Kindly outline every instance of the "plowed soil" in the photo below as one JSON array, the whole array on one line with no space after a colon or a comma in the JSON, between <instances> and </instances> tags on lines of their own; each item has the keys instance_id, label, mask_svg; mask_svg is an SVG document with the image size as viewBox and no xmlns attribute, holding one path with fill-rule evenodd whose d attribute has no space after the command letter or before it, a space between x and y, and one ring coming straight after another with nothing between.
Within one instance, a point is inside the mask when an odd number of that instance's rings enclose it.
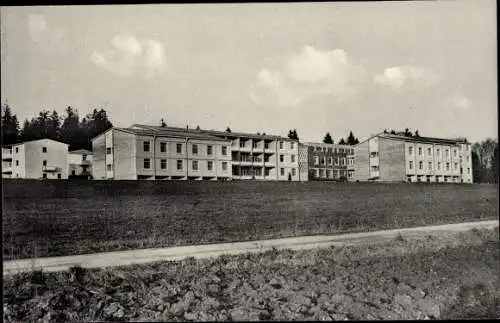
<instances>
[{"instance_id":1,"label":"plowed soil","mask_svg":"<svg viewBox=\"0 0 500 323\"><path fill-rule=\"evenodd\" d=\"M193 259L109 269L91 270L72 268L69 272L51 273L33 272L4 278L4 321L9 322L66 321L214 321L279 320L335 320L496 318L500 318L499 259L498 228L494 230L478 230L441 237L431 236L415 240L407 240L403 237L382 245L371 245L352 247L334 247L304 251L276 250L263 253L221 257L214 259L197 260Z\"/></svg>"}]
</instances>

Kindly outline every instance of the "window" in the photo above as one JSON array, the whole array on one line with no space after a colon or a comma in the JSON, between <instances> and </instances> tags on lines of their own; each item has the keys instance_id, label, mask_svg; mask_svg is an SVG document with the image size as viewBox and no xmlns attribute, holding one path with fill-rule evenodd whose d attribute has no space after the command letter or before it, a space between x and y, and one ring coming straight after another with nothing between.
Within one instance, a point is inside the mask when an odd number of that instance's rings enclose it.
<instances>
[{"instance_id":1,"label":"window","mask_svg":"<svg viewBox=\"0 0 500 323\"><path fill-rule=\"evenodd\" d=\"M339 163L340 158L338 156L335 160L334 158L335 164L336 165L340 164Z\"/></svg>"},{"instance_id":2,"label":"window","mask_svg":"<svg viewBox=\"0 0 500 323\"><path fill-rule=\"evenodd\" d=\"M423 162L421 161L419 161L419 169L422 170L423 168Z\"/></svg>"},{"instance_id":3,"label":"window","mask_svg":"<svg viewBox=\"0 0 500 323\"><path fill-rule=\"evenodd\" d=\"M454 169L457 170L458 170L458 163L455 162L454 165Z\"/></svg>"},{"instance_id":4,"label":"window","mask_svg":"<svg viewBox=\"0 0 500 323\"><path fill-rule=\"evenodd\" d=\"M470 168L467 168L467 173L470 174Z\"/></svg>"},{"instance_id":5,"label":"window","mask_svg":"<svg viewBox=\"0 0 500 323\"><path fill-rule=\"evenodd\" d=\"M213 148L212 145L208 145L207 148L207 155L210 156L211 156L213 152L212 151Z\"/></svg>"},{"instance_id":6,"label":"window","mask_svg":"<svg viewBox=\"0 0 500 323\"><path fill-rule=\"evenodd\" d=\"M332 148L328 148L328 153L332 153Z\"/></svg>"},{"instance_id":7,"label":"window","mask_svg":"<svg viewBox=\"0 0 500 323\"><path fill-rule=\"evenodd\" d=\"M147 159L144 159L143 163L144 169L150 169L150 163L151 163L150 159L146 158Z\"/></svg>"},{"instance_id":8,"label":"window","mask_svg":"<svg viewBox=\"0 0 500 323\"><path fill-rule=\"evenodd\" d=\"M197 144L193 144L192 147L192 153L193 155L197 155L198 153L198 146Z\"/></svg>"},{"instance_id":9,"label":"window","mask_svg":"<svg viewBox=\"0 0 500 323\"><path fill-rule=\"evenodd\" d=\"M222 155L225 156L227 155L227 147L225 146L223 146L221 147L222 151Z\"/></svg>"},{"instance_id":10,"label":"window","mask_svg":"<svg viewBox=\"0 0 500 323\"><path fill-rule=\"evenodd\" d=\"M327 176L328 178L332 178L333 177L333 173L332 170L328 169L327 170Z\"/></svg>"},{"instance_id":11,"label":"window","mask_svg":"<svg viewBox=\"0 0 500 323\"><path fill-rule=\"evenodd\" d=\"M449 157L449 151L447 148L445 151L445 157Z\"/></svg>"},{"instance_id":12,"label":"window","mask_svg":"<svg viewBox=\"0 0 500 323\"><path fill-rule=\"evenodd\" d=\"M284 142L280 141L279 146L280 149L283 149L283 143Z\"/></svg>"},{"instance_id":13,"label":"window","mask_svg":"<svg viewBox=\"0 0 500 323\"><path fill-rule=\"evenodd\" d=\"M284 162L284 155L280 155L280 162Z\"/></svg>"},{"instance_id":14,"label":"window","mask_svg":"<svg viewBox=\"0 0 500 323\"><path fill-rule=\"evenodd\" d=\"M337 154L338 150L337 152L337 148L334 148L334 153Z\"/></svg>"},{"instance_id":15,"label":"window","mask_svg":"<svg viewBox=\"0 0 500 323\"><path fill-rule=\"evenodd\" d=\"M418 155L421 156L422 154L422 149L420 146L418 149Z\"/></svg>"},{"instance_id":16,"label":"window","mask_svg":"<svg viewBox=\"0 0 500 323\"><path fill-rule=\"evenodd\" d=\"M409 161L409 169L413 169L413 161Z\"/></svg>"},{"instance_id":17,"label":"window","mask_svg":"<svg viewBox=\"0 0 500 323\"><path fill-rule=\"evenodd\" d=\"M321 165L325 165L325 158L323 155L321 158Z\"/></svg>"},{"instance_id":18,"label":"window","mask_svg":"<svg viewBox=\"0 0 500 323\"><path fill-rule=\"evenodd\" d=\"M196 171L198 170L198 161L192 161L192 169Z\"/></svg>"},{"instance_id":19,"label":"window","mask_svg":"<svg viewBox=\"0 0 500 323\"><path fill-rule=\"evenodd\" d=\"M319 157L318 156L314 156L314 164L317 165L319 164Z\"/></svg>"},{"instance_id":20,"label":"window","mask_svg":"<svg viewBox=\"0 0 500 323\"><path fill-rule=\"evenodd\" d=\"M252 144L252 148L257 148L258 147L258 143L255 141L253 141Z\"/></svg>"},{"instance_id":21,"label":"window","mask_svg":"<svg viewBox=\"0 0 500 323\"><path fill-rule=\"evenodd\" d=\"M344 156L341 160L341 165L344 166L346 165L346 159Z\"/></svg>"},{"instance_id":22,"label":"window","mask_svg":"<svg viewBox=\"0 0 500 323\"><path fill-rule=\"evenodd\" d=\"M47 152L47 147L42 147L42 152L45 153Z\"/></svg>"},{"instance_id":23,"label":"window","mask_svg":"<svg viewBox=\"0 0 500 323\"><path fill-rule=\"evenodd\" d=\"M207 169L210 171L214 170L213 169L213 163L212 161L208 161L207 164Z\"/></svg>"},{"instance_id":24,"label":"window","mask_svg":"<svg viewBox=\"0 0 500 323\"><path fill-rule=\"evenodd\" d=\"M432 149L430 148L428 148L428 154L427 152L428 156L432 156Z\"/></svg>"},{"instance_id":25,"label":"window","mask_svg":"<svg viewBox=\"0 0 500 323\"><path fill-rule=\"evenodd\" d=\"M293 149L294 149L294 142L291 142L290 144L290 148Z\"/></svg>"},{"instance_id":26,"label":"window","mask_svg":"<svg viewBox=\"0 0 500 323\"><path fill-rule=\"evenodd\" d=\"M165 153L166 151L166 144L165 142L161 142L160 145L160 152Z\"/></svg>"},{"instance_id":27,"label":"window","mask_svg":"<svg viewBox=\"0 0 500 323\"><path fill-rule=\"evenodd\" d=\"M469 156L466 156L466 161L469 162Z\"/></svg>"},{"instance_id":28,"label":"window","mask_svg":"<svg viewBox=\"0 0 500 323\"><path fill-rule=\"evenodd\" d=\"M181 160L177 160L177 170L182 170L183 168L183 161Z\"/></svg>"},{"instance_id":29,"label":"window","mask_svg":"<svg viewBox=\"0 0 500 323\"><path fill-rule=\"evenodd\" d=\"M413 154L413 148L414 147L410 146L408 151L410 156L411 155Z\"/></svg>"},{"instance_id":30,"label":"window","mask_svg":"<svg viewBox=\"0 0 500 323\"><path fill-rule=\"evenodd\" d=\"M280 172L281 176L284 176L285 174L285 169L284 168L280 168Z\"/></svg>"},{"instance_id":31,"label":"window","mask_svg":"<svg viewBox=\"0 0 500 323\"><path fill-rule=\"evenodd\" d=\"M20 161L16 160L16 166L19 166L19 162Z\"/></svg>"},{"instance_id":32,"label":"window","mask_svg":"<svg viewBox=\"0 0 500 323\"><path fill-rule=\"evenodd\" d=\"M143 144L143 151L145 152L149 152L150 150L150 142L148 141L144 141Z\"/></svg>"},{"instance_id":33,"label":"window","mask_svg":"<svg viewBox=\"0 0 500 323\"><path fill-rule=\"evenodd\" d=\"M454 153L454 157L457 157L457 150L454 150L453 153Z\"/></svg>"},{"instance_id":34,"label":"window","mask_svg":"<svg viewBox=\"0 0 500 323\"><path fill-rule=\"evenodd\" d=\"M47 174L45 173L41 176L45 179L47 178Z\"/></svg>"},{"instance_id":35,"label":"window","mask_svg":"<svg viewBox=\"0 0 500 323\"><path fill-rule=\"evenodd\" d=\"M325 178L326 174L325 176L325 170L324 169L320 169L320 176L321 178Z\"/></svg>"},{"instance_id":36,"label":"window","mask_svg":"<svg viewBox=\"0 0 500 323\"><path fill-rule=\"evenodd\" d=\"M321 147L316 147L316 151L321 151Z\"/></svg>"},{"instance_id":37,"label":"window","mask_svg":"<svg viewBox=\"0 0 500 323\"><path fill-rule=\"evenodd\" d=\"M19 151L18 147L16 147L15 152L18 153Z\"/></svg>"},{"instance_id":38,"label":"window","mask_svg":"<svg viewBox=\"0 0 500 323\"><path fill-rule=\"evenodd\" d=\"M62 177L63 176L59 173L57 176L58 179L61 179Z\"/></svg>"},{"instance_id":39,"label":"window","mask_svg":"<svg viewBox=\"0 0 500 323\"><path fill-rule=\"evenodd\" d=\"M440 150L441 149L437 148L436 151L438 158L440 155Z\"/></svg>"},{"instance_id":40,"label":"window","mask_svg":"<svg viewBox=\"0 0 500 323\"><path fill-rule=\"evenodd\" d=\"M450 164L448 161L446 164L446 170L449 171L450 169Z\"/></svg>"},{"instance_id":41,"label":"window","mask_svg":"<svg viewBox=\"0 0 500 323\"><path fill-rule=\"evenodd\" d=\"M378 156L378 152L371 152L370 155L370 157L377 157Z\"/></svg>"},{"instance_id":42,"label":"window","mask_svg":"<svg viewBox=\"0 0 500 323\"><path fill-rule=\"evenodd\" d=\"M227 162L222 162L222 169L223 171L227 171Z\"/></svg>"},{"instance_id":43,"label":"window","mask_svg":"<svg viewBox=\"0 0 500 323\"><path fill-rule=\"evenodd\" d=\"M315 169L314 171L314 175L315 177L319 177L319 169Z\"/></svg>"},{"instance_id":44,"label":"window","mask_svg":"<svg viewBox=\"0 0 500 323\"><path fill-rule=\"evenodd\" d=\"M85 154L82 155L82 160L85 161L87 160L87 155Z\"/></svg>"},{"instance_id":45,"label":"window","mask_svg":"<svg viewBox=\"0 0 500 323\"><path fill-rule=\"evenodd\" d=\"M264 148L267 149L269 149L269 142L265 142L264 144Z\"/></svg>"},{"instance_id":46,"label":"window","mask_svg":"<svg viewBox=\"0 0 500 323\"><path fill-rule=\"evenodd\" d=\"M296 169L294 168L293 167L291 171L292 175L293 176L295 177L296 175Z\"/></svg>"},{"instance_id":47,"label":"window","mask_svg":"<svg viewBox=\"0 0 500 323\"><path fill-rule=\"evenodd\" d=\"M438 170L441 170L441 162L438 162L437 167Z\"/></svg>"},{"instance_id":48,"label":"window","mask_svg":"<svg viewBox=\"0 0 500 323\"><path fill-rule=\"evenodd\" d=\"M111 171L112 169L112 165L111 164L107 164L107 171Z\"/></svg>"},{"instance_id":49,"label":"window","mask_svg":"<svg viewBox=\"0 0 500 323\"><path fill-rule=\"evenodd\" d=\"M43 166L47 166L47 161L45 160L43 160L43 164L42 162Z\"/></svg>"},{"instance_id":50,"label":"window","mask_svg":"<svg viewBox=\"0 0 500 323\"><path fill-rule=\"evenodd\" d=\"M432 162L428 162L428 170L432 170Z\"/></svg>"},{"instance_id":51,"label":"window","mask_svg":"<svg viewBox=\"0 0 500 323\"><path fill-rule=\"evenodd\" d=\"M176 144L176 150L177 154L181 154L182 152L182 144L178 144L180 143Z\"/></svg>"},{"instance_id":52,"label":"window","mask_svg":"<svg viewBox=\"0 0 500 323\"><path fill-rule=\"evenodd\" d=\"M291 162L294 163L295 161L295 155L291 155Z\"/></svg>"},{"instance_id":53,"label":"window","mask_svg":"<svg viewBox=\"0 0 500 323\"><path fill-rule=\"evenodd\" d=\"M324 152L328 151L327 150L326 147L323 147L322 150Z\"/></svg>"},{"instance_id":54,"label":"window","mask_svg":"<svg viewBox=\"0 0 500 323\"><path fill-rule=\"evenodd\" d=\"M328 164L331 165L333 164L333 159L334 158L330 157L328 159Z\"/></svg>"},{"instance_id":55,"label":"window","mask_svg":"<svg viewBox=\"0 0 500 323\"><path fill-rule=\"evenodd\" d=\"M377 166L371 166L371 170L374 172L378 171L379 169L379 167Z\"/></svg>"},{"instance_id":56,"label":"window","mask_svg":"<svg viewBox=\"0 0 500 323\"><path fill-rule=\"evenodd\" d=\"M166 169L167 167L167 160L165 159L161 159L160 162L160 168L162 169Z\"/></svg>"},{"instance_id":57,"label":"window","mask_svg":"<svg viewBox=\"0 0 500 323\"><path fill-rule=\"evenodd\" d=\"M111 154L111 147L107 147L109 148L106 148L106 152L108 155Z\"/></svg>"}]
</instances>

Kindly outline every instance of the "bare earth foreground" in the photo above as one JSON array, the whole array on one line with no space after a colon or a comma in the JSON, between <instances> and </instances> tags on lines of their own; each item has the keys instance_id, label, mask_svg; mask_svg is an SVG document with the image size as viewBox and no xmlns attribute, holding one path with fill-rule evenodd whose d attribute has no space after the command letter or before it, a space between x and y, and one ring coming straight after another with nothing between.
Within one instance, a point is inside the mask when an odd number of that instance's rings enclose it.
<instances>
[{"instance_id":1,"label":"bare earth foreground","mask_svg":"<svg viewBox=\"0 0 500 323\"><path fill-rule=\"evenodd\" d=\"M9 322L114 320L118 321L276 320L413 319L500 318L499 259L498 227L494 229L479 229L447 235L430 234L423 238L407 240L404 235L383 244L324 248L302 251L278 250L208 259L196 259L103 269L72 268L69 272L44 273L39 271L4 277L4 321Z\"/></svg>"},{"instance_id":2,"label":"bare earth foreground","mask_svg":"<svg viewBox=\"0 0 500 323\"><path fill-rule=\"evenodd\" d=\"M3 180L3 255L5 260L70 255L144 248L154 248L281 238L300 236L383 230L494 219L498 218L498 185L422 184L339 183L325 182L222 182L79 181Z\"/></svg>"}]
</instances>

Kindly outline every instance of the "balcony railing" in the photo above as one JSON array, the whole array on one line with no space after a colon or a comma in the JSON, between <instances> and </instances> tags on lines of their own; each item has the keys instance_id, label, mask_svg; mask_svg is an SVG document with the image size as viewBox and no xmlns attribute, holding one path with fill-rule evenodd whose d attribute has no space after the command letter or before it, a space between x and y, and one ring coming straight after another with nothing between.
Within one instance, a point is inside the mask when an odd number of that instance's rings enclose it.
<instances>
[{"instance_id":1,"label":"balcony railing","mask_svg":"<svg viewBox=\"0 0 500 323\"><path fill-rule=\"evenodd\" d=\"M55 166L43 166L42 169L43 172L60 172L63 170L59 167Z\"/></svg>"}]
</instances>

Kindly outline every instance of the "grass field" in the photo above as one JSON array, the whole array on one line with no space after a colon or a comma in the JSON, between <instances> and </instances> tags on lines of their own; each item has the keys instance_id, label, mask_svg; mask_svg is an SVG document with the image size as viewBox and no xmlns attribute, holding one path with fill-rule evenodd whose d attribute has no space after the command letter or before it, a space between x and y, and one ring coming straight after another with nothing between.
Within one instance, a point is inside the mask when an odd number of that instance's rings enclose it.
<instances>
[{"instance_id":1,"label":"grass field","mask_svg":"<svg viewBox=\"0 0 500 323\"><path fill-rule=\"evenodd\" d=\"M166 182L132 181L31 181L3 180L3 249L4 259L53 256L143 248L288 237L293 236L373 230L491 219L498 218L497 185L339 183L313 182L304 183L282 182Z\"/></svg>"},{"instance_id":2,"label":"grass field","mask_svg":"<svg viewBox=\"0 0 500 323\"><path fill-rule=\"evenodd\" d=\"M320 248L305 251L273 250L262 253L225 256L212 259L193 259L105 269L85 269L74 266L69 272L47 273L37 271L4 277L4 322L19 322L54 321L60 322L87 321L171 321L346 320L489 319L500 318L499 252L498 227L493 230L475 230L447 235L431 235L408 239L403 236L380 245Z\"/></svg>"}]
</instances>

